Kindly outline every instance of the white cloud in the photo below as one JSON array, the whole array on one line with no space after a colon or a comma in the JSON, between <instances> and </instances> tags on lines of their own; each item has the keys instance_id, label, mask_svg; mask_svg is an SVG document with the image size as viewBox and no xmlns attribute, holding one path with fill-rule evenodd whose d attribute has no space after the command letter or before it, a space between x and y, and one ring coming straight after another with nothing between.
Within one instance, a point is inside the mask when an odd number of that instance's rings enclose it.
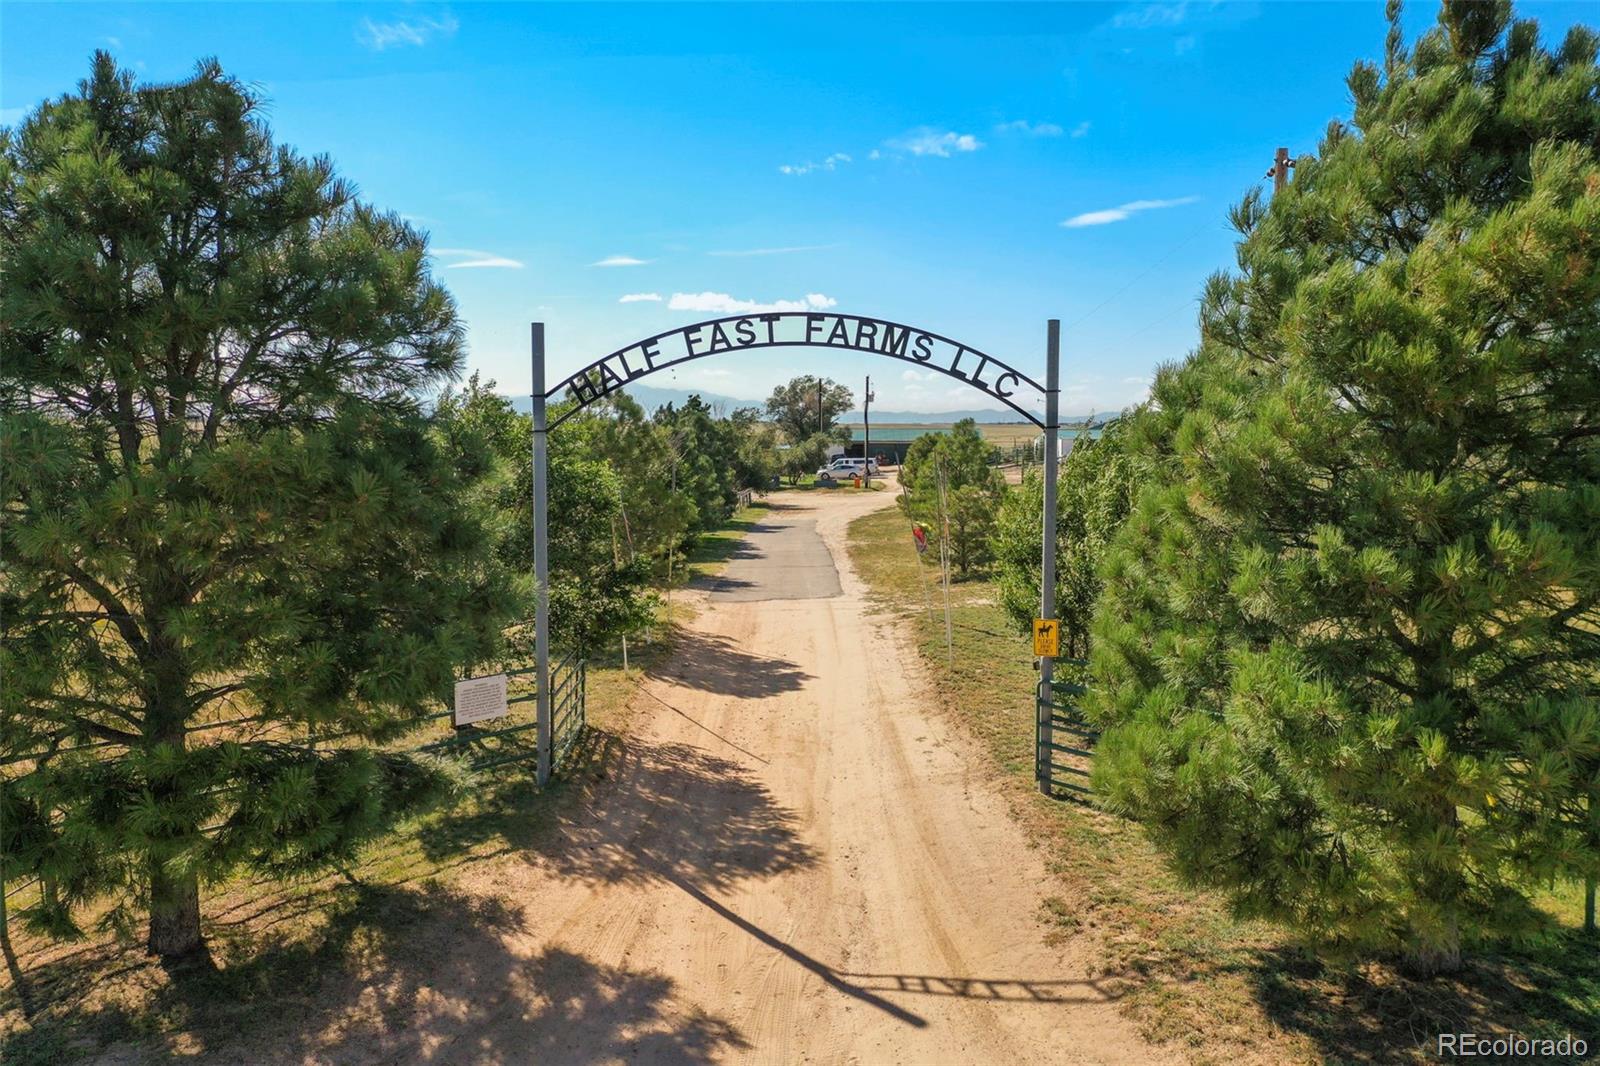
<instances>
[{"instance_id":1,"label":"white cloud","mask_svg":"<svg viewBox=\"0 0 1600 1066\"><path fill-rule=\"evenodd\" d=\"M1183 22L1187 14L1188 6L1187 0L1179 0L1175 3L1151 3L1138 6L1122 12L1112 19L1112 26L1125 29L1144 29L1166 26L1175 26Z\"/></svg>"},{"instance_id":2,"label":"white cloud","mask_svg":"<svg viewBox=\"0 0 1600 1066\"><path fill-rule=\"evenodd\" d=\"M953 131L937 131L926 126L886 143L890 148L908 152L916 156L931 156L947 158L956 153L971 153L983 147L983 143L971 134L964 134Z\"/></svg>"},{"instance_id":3,"label":"white cloud","mask_svg":"<svg viewBox=\"0 0 1600 1066\"><path fill-rule=\"evenodd\" d=\"M995 127L997 132L1014 132L1033 137L1057 137L1062 135L1064 131L1061 126L1051 122L1033 123L1021 119L1000 124Z\"/></svg>"},{"instance_id":4,"label":"white cloud","mask_svg":"<svg viewBox=\"0 0 1600 1066\"><path fill-rule=\"evenodd\" d=\"M779 172L788 175L803 175L817 170L834 171L839 164L853 162L852 157L845 153L835 153L828 156L819 163L810 161L800 164L785 164L778 167Z\"/></svg>"},{"instance_id":5,"label":"white cloud","mask_svg":"<svg viewBox=\"0 0 1600 1066\"><path fill-rule=\"evenodd\" d=\"M591 264L596 267L628 267L648 264L652 260L645 260L625 255L610 255Z\"/></svg>"},{"instance_id":6,"label":"white cloud","mask_svg":"<svg viewBox=\"0 0 1600 1066\"><path fill-rule=\"evenodd\" d=\"M1072 138L1080 138L1088 134L1091 128L1091 123L1086 120L1074 127L1070 134Z\"/></svg>"},{"instance_id":7,"label":"white cloud","mask_svg":"<svg viewBox=\"0 0 1600 1066\"><path fill-rule=\"evenodd\" d=\"M521 269L525 266L522 262L496 253L472 249L456 248L433 248L431 254L436 257L443 257L456 260L445 264L446 269L461 268L498 268Z\"/></svg>"},{"instance_id":8,"label":"white cloud","mask_svg":"<svg viewBox=\"0 0 1600 1066\"><path fill-rule=\"evenodd\" d=\"M827 244L823 245L793 246L736 250L723 250L709 251L708 255L718 257L744 257L780 255L825 250L837 248L839 244Z\"/></svg>"},{"instance_id":9,"label":"white cloud","mask_svg":"<svg viewBox=\"0 0 1600 1066\"><path fill-rule=\"evenodd\" d=\"M1083 213L1063 221L1061 225L1068 228L1076 228L1102 225L1122 221L1139 212L1176 207L1196 202L1200 199L1196 195L1164 200L1141 200L1129 202L1114 208L1100 210Z\"/></svg>"},{"instance_id":10,"label":"white cloud","mask_svg":"<svg viewBox=\"0 0 1600 1066\"><path fill-rule=\"evenodd\" d=\"M920 372L914 369L908 369L902 372L901 377L904 382L915 383L923 381L932 381L935 377L934 372L930 371L926 372Z\"/></svg>"},{"instance_id":11,"label":"white cloud","mask_svg":"<svg viewBox=\"0 0 1600 1066\"><path fill-rule=\"evenodd\" d=\"M882 154L880 150L875 148L869 152L868 157L871 160L878 160L882 158Z\"/></svg>"},{"instance_id":12,"label":"white cloud","mask_svg":"<svg viewBox=\"0 0 1600 1066\"><path fill-rule=\"evenodd\" d=\"M459 28L459 22L448 10L440 15L428 17L408 17L386 22L377 22L370 18L363 18L357 33L357 39L368 48L378 52L394 46L422 46L436 38L452 37Z\"/></svg>"},{"instance_id":13,"label":"white cloud","mask_svg":"<svg viewBox=\"0 0 1600 1066\"><path fill-rule=\"evenodd\" d=\"M1129 217L1129 212L1121 209L1107 209L1083 213L1062 222L1063 227L1076 228L1108 224L1123 220Z\"/></svg>"},{"instance_id":14,"label":"white cloud","mask_svg":"<svg viewBox=\"0 0 1600 1066\"><path fill-rule=\"evenodd\" d=\"M620 297L618 302L623 304L641 302L661 302L663 298L660 294L654 292L644 293L626 294Z\"/></svg>"},{"instance_id":15,"label":"white cloud","mask_svg":"<svg viewBox=\"0 0 1600 1066\"><path fill-rule=\"evenodd\" d=\"M836 306L837 300L819 293L806 294L801 300L779 300L767 303L738 299L728 294L707 291L696 294L674 293L668 302L669 310L711 312L730 314L765 312L795 312L820 310Z\"/></svg>"}]
</instances>

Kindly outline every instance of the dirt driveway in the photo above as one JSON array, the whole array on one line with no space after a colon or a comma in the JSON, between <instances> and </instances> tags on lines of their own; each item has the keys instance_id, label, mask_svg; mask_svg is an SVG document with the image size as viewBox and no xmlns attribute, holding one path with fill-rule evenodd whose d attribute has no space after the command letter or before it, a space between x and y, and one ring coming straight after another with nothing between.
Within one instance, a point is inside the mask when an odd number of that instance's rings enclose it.
<instances>
[{"instance_id":1,"label":"dirt driveway","mask_svg":"<svg viewBox=\"0 0 1600 1066\"><path fill-rule=\"evenodd\" d=\"M309 1059L358 1062L486 1062L1147 1063L1170 1056L1142 1043L1069 946L1046 947L1037 917L1046 874L983 775L977 749L927 710L914 652L886 620L872 615L843 545L850 519L893 502L891 493L781 493L720 578L694 594L706 602L678 654L639 686L640 726L611 774L561 830L556 846L464 876L464 917L456 933L426 933L436 965L424 995L397 997L377 983L339 1025L309 1038Z\"/></svg>"}]
</instances>

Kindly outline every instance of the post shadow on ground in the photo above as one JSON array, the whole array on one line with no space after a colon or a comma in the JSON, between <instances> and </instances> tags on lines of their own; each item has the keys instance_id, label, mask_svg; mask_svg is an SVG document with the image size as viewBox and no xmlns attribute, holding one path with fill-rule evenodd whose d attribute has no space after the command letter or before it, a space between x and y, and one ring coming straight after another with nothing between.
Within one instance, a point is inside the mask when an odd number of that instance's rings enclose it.
<instances>
[{"instance_id":1,"label":"post shadow on ground","mask_svg":"<svg viewBox=\"0 0 1600 1066\"><path fill-rule=\"evenodd\" d=\"M775 801L768 788L743 765L686 743L634 745L616 764L617 783L595 807L563 830L564 842L548 859L563 876L606 884L668 884L676 887L717 915L821 977L830 986L918 1028L926 1023L921 1017L838 977L831 967L747 921L708 894L707 889L726 890L747 879L781 874L815 864L819 854L798 836L796 815Z\"/></svg>"},{"instance_id":2,"label":"post shadow on ground","mask_svg":"<svg viewBox=\"0 0 1600 1066\"><path fill-rule=\"evenodd\" d=\"M498 1058L506 1061L646 1057L699 1063L744 1046L736 1027L722 1017L672 1006L672 981L551 949L527 960L506 945L522 927L522 901L483 899L402 872L399 883L322 885L229 904L206 916L216 960L167 972L135 950L101 941L30 969L28 990L54 1006L3 1039L0 1057L11 1063L54 1062L64 1047L82 1042L132 1042L134 1053L158 1054L180 1033L187 1052L227 1059L398 1060ZM816 856L796 835L793 816L736 763L683 745L648 745L590 729L555 787L542 793L520 772L484 775L472 802L433 815L414 829L430 868L515 852L570 874L614 881L669 877L713 888L811 863ZM671 816L641 849L629 842L650 816ZM553 792L587 790L595 805L551 803ZM779 667L765 683L797 686L805 676ZM132 979L133 995L97 994ZM621 776L618 787L595 787L600 779Z\"/></svg>"},{"instance_id":3,"label":"post shadow on ground","mask_svg":"<svg viewBox=\"0 0 1600 1066\"><path fill-rule=\"evenodd\" d=\"M723 920L820 978L826 985L904 1024L919 1028L929 1024L919 1013L887 998L888 994L940 995L1028 1004L1066 1005L1114 999L1110 982L899 974L852 974L810 954L801 945L767 931L715 897L747 879L780 875L812 865L821 858L799 835L796 815L778 803L747 766L686 743L648 744L633 742L613 765L618 782L579 819L562 828L563 843L544 860L564 876L605 884L665 884L674 886Z\"/></svg>"},{"instance_id":4,"label":"post shadow on ground","mask_svg":"<svg viewBox=\"0 0 1600 1066\"><path fill-rule=\"evenodd\" d=\"M740 745L723 734L711 728L640 683L638 690L641 694L680 718L688 722L728 748L764 765L769 765L771 760Z\"/></svg>"},{"instance_id":5,"label":"post shadow on ground","mask_svg":"<svg viewBox=\"0 0 1600 1066\"><path fill-rule=\"evenodd\" d=\"M512 949L531 901L484 898L435 882L339 885L296 900L238 905L207 922L217 964L156 975L154 964L130 954L83 957L75 973L41 974L40 990L77 989L39 1023L9 1038L2 1049L6 1064L51 1061L62 1046L86 1036L144 1042L140 1050L162 1053L180 1033L186 1053L229 1061L260 1059L331 1061L571 1061L643 1057L702 1063L747 1047L732 1021L682 1004L695 991L676 989L664 975L613 966L552 947L531 958ZM692 744L628 740L594 731L560 787L586 790L584 804L551 804L513 778L458 818L447 815L422 826L423 849L437 859L481 856L481 843L492 842L560 875L605 884L668 884L845 995L904 1025L921 1027L927 1019L888 997L962 986L962 976L852 975L756 925L716 898L744 881L803 869L820 858L800 834L798 820L746 765ZM123 962L152 976L135 980L149 995L139 1004L91 995L92 982ZM302 919L316 914L323 924L308 932Z\"/></svg>"},{"instance_id":6,"label":"post shadow on ground","mask_svg":"<svg viewBox=\"0 0 1600 1066\"><path fill-rule=\"evenodd\" d=\"M729 638L690 630L683 632L670 662L647 673L650 678L672 682L689 688L742 699L758 699L800 689L815 677L790 660L754 654L743 650Z\"/></svg>"}]
</instances>

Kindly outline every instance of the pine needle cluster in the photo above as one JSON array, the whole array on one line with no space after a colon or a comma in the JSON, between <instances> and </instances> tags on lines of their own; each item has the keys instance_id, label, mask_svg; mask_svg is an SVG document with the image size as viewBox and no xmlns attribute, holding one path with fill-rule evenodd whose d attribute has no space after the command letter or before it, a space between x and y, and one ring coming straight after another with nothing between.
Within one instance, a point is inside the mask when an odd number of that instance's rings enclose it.
<instances>
[{"instance_id":1,"label":"pine needle cluster","mask_svg":"<svg viewBox=\"0 0 1600 1066\"><path fill-rule=\"evenodd\" d=\"M1284 920L1314 943L1339 951L1402 951L1421 972L1456 966L1464 942L1528 928L1531 889L1552 879L1600 873L1600 135L1600 77L1594 32L1576 27L1554 51L1504 3L1445 3L1438 27L1405 49L1395 6L1384 65L1358 64L1350 76L1354 121L1335 124L1270 205L1251 192L1235 210L1239 271L1211 279L1203 299L1201 348L1159 375L1141 449L1152 475L1106 567L1095 635L1096 714L1105 729L1095 782L1112 808L1140 819L1186 875L1226 889L1242 912Z\"/></svg>"}]
</instances>

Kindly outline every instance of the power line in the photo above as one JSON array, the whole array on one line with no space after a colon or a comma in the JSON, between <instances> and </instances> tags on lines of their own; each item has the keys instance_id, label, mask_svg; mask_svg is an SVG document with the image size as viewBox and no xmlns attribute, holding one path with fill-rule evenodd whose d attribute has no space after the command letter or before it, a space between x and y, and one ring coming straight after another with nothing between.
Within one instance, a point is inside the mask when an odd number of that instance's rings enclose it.
<instances>
[{"instance_id":1,"label":"power line","mask_svg":"<svg viewBox=\"0 0 1600 1066\"><path fill-rule=\"evenodd\" d=\"M1168 322L1181 311L1191 306L1195 301L1189 300L1163 315L1147 322L1145 326L1124 338L1124 341L1130 341L1144 334L1154 327Z\"/></svg>"},{"instance_id":2,"label":"power line","mask_svg":"<svg viewBox=\"0 0 1600 1066\"><path fill-rule=\"evenodd\" d=\"M1203 222L1160 257L1152 262L1142 271L1085 314L1065 327L1069 330L1081 324L1129 290L1136 284L1151 274L1154 270L1184 247L1208 227L1209 222Z\"/></svg>"}]
</instances>

